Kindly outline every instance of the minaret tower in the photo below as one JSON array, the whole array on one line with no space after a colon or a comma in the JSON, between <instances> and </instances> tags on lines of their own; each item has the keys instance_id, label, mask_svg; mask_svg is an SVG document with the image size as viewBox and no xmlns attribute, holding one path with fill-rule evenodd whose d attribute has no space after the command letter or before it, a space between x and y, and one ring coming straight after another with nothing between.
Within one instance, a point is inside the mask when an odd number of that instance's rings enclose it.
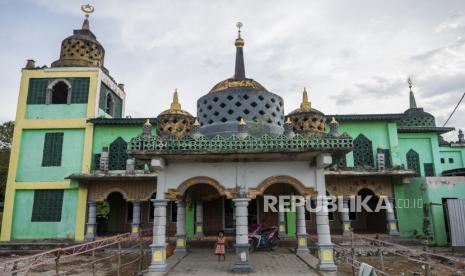
<instances>
[{"instance_id":1,"label":"minaret tower","mask_svg":"<svg viewBox=\"0 0 465 276\"><path fill-rule=\"evenodd\" d=\"M104 65L105 50L91 30L89 16L96 10L90 5L82 5L81 10L86 14L82 26L62 41L59 58L51 64L51 68L46 66L36 66L35 61L30 58L22 70L19 95L5 200L1 237L1 242L16 239L72 238L79 241L84 239L85 230L91 234L86 226L86 206L95 211L95 204L86 200L87 190L66 177L74 173L89 173L91 166L93 126L87 119L98 117L114 118L123 116L125 96L122 85L115 82ZM93 222L89 221L88 226L92 226Z\"/></svg>"}]
</instances>

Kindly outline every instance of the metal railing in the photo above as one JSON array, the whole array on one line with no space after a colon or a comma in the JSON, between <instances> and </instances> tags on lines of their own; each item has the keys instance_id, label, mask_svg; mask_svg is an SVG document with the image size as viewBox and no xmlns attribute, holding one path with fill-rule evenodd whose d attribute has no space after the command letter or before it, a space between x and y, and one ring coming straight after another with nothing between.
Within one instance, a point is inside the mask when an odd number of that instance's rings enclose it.
<instances>
[{"instance_id":1,"label":"metal railing","mask_svg":"<svg viewBox=\"0 0 465 276\"><path fill-rule=\"evenodd\" d=\"M143 270L144 266L144 261L149 258L149 251L145 250L152 241L152 228L143 230L137 235L126 233L117 235L80 244L62 248L57 248L32 255L13 259L0 262L0 275L26 275L31 272L38 271L54 271L54 275L64 275L72 269L77 270L81 273L85 272L94 275L98 272L113 272L119 276L125 268L131 265L137 265L137 267L132 267L131 271L136 273ZM109 262L109 268L97 268L97 264Z\"/></svg>"}]
</instances>

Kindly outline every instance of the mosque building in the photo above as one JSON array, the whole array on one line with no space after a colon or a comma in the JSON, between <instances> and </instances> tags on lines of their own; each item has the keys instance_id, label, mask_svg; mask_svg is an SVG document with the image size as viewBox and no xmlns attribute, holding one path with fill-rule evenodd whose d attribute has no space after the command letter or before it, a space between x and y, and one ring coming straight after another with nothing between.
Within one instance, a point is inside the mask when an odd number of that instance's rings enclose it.
<instances>
[{"instance_id":1,"label":"mosque building","mask_svg":"<svg viewBox=\"0 0 465 276\"><path fill-rule=\"evenodd\" d=\"M280 236L295 238L297 251L308 252L307 235L316 235L320 270L336 270L331 235L347 235L351 233L384 233L392 236L425 237L438 246L450 244L451 235L444 209L435 205L449 198L465 198L465 139L461 130L457 142L446 142L441 137L455 128L436 126L435 117L417 106L410 80L410 106L404 113L328 115L312 106L307 89L303 89L301 106L286 114L283 100L278 91L270 91L246 73L244 59L245 40L241 34L241 23L234 44L236 50L234 75L218 83L197 100L197 111L191 112L182 109L182 91L174 91L171 106L154 117L132 118L125 116L126 87L113 79L104 64L105 50L91 30L88 16L94 9L88 5L82 8L87 14L81 28L62 41L59 58L48 67L38 67L33 60L28 60L22 71L1 235L1 241L52 239L83 241L106 235L127 232L137 233L142 229L154 227L151 271L163 271L166 267L166 250L167 236L176 236L176 252L184 252L189 239L215 235L221 230L234 237L236 256L234 271L249 271L251 267L247 236L249 226L260 223L279 227ZM325 207L314 213L298 205L294 212L264 212L264 198L268 195L288 195L319 196L315 203ZM350 198L373 196L368 205L376 205L377 199L383 199L395 208L394 212L354 212L350 210ZM343 210L327 212L328 196L337 196L342 202ZM405 202L421 197L423 204L414 208L399 208L399 201Z\"/></svg>"}]
</instances>

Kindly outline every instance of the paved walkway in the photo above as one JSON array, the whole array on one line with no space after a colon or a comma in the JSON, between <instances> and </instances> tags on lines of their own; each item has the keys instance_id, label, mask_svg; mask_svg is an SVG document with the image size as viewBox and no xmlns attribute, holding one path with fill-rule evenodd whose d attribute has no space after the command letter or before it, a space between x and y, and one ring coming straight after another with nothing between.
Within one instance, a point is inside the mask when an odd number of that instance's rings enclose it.
<instances>
[{"instance_id":1,"label":"paved walkway","mask_svg":"<svg viewBox=\"0 0 465 276\"><path fill-rule=\"evenodd\" d=\"M265 251L258 251L250 254L253 268L252 275L264 275L268 276L275 275L319 275L287 248L281 248L276 251L271 252ZM190 253L171 269L167 275L235 275L231 270L233 265L235 256L232 252L228 252L226 256L226 261L218 262L217 257L213 255L212 249L192 249Z\"/></svg>"}]
</instances>

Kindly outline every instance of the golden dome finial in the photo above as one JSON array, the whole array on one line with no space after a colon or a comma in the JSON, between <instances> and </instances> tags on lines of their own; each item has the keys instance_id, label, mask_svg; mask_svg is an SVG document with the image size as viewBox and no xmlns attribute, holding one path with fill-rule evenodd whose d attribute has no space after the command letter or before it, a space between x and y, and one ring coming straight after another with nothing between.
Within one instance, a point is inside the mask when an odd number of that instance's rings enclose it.
<instances>
[{"instance_id":1,"label":"golden dome finial","mask_svg":"<svg viewBox=\"0 0 465 276\"><path fill-rule=\"evenodd\" d=\"M238 36L236 40L235 41L235 46L238 47L243 47L244 45L244 41L242 37L241 36L241 29L243 25L242 22L238 22L237 21L236 26L238 29Z\"/></svg>"},{"instance_id":2,"label":"golden dome finial","mask_svg":"<svg viewBox=\"0 0 465 276\"><path fill-rule=\"evenodd\" d=\"M311 108L311 104L308 99L308 94L306 89L304 86L303 96L301 106L300 104L301 109L306 110L308 110L308 112Z\"/></svg>"},{"instance_id":3,"label":"golden dome finial","mask_svg":"<svg viewBox=\"0 0 465 276\"><path fill-rule=\"evenodd\" d=\"M338 123L333 115L331 122L329 123L332 124L338 124Z\"/></svg>"},{"instance_id":4,"label":"golden dome finial","mask_svg":"<svg viewBox=\"0 0 465 276\"><path fill-rule=\"evenodd\" d=\"M292 122L290 118L291 117L287 117L287 119L285 123L288 124L292 124Z\"/></svg>"},{"instance_id":5,"label":"golden dome finial","mask_svg":"<svg viewBox=\"0 0 465 276\"><path fill-rule=\"evenodd\" d=\"M179 102L177 90L177 88L176 88L173 95L173 100L170 107L171 110L181 110L181 106Z\"/></svg>"},{"instance_id":6,"label":"golden dome finial","mask_svg":"<svg viewBox=\"0 0 465 276\"><path fill-rule=\"evenodd\" d=\"M245 120L241 117L239 124L240 125L246 125L246 124Z\"/></svg>"},{"instance_id":7,"label":"golden dome finial","mask_svg":"<svg viewBox=\"0 0 465 276\"><path fill-rule=\"evenodd\" d=\"M145 123L143 124L146 125L151 125L150 120L147 118Z\"/></svg>"},{"instance_id":8,"label":"golden dome finial","mask_svg":"<svg viewBox=\"0 0 465 276\"><path fill-rule=\"evenodd\" d=\"M88 22L89 15L95 11L95 9L92 5L88 4L84 5L81 5L81 12L82 10L85 14L85 19L83 23L82 28L84 30L89 30L89 20Z\"/></svg>"},{"instance_id":9,"label":"golden dome finial","mask_svg":"<svg viewBox=\"0 0 465 276\"><path fill-rule=\"evenodd\" d=\"M195 117L195 120L193 124L193 126L200 126L200 124L197 117L196 119Z\"/></svg>"}]
</instances>

